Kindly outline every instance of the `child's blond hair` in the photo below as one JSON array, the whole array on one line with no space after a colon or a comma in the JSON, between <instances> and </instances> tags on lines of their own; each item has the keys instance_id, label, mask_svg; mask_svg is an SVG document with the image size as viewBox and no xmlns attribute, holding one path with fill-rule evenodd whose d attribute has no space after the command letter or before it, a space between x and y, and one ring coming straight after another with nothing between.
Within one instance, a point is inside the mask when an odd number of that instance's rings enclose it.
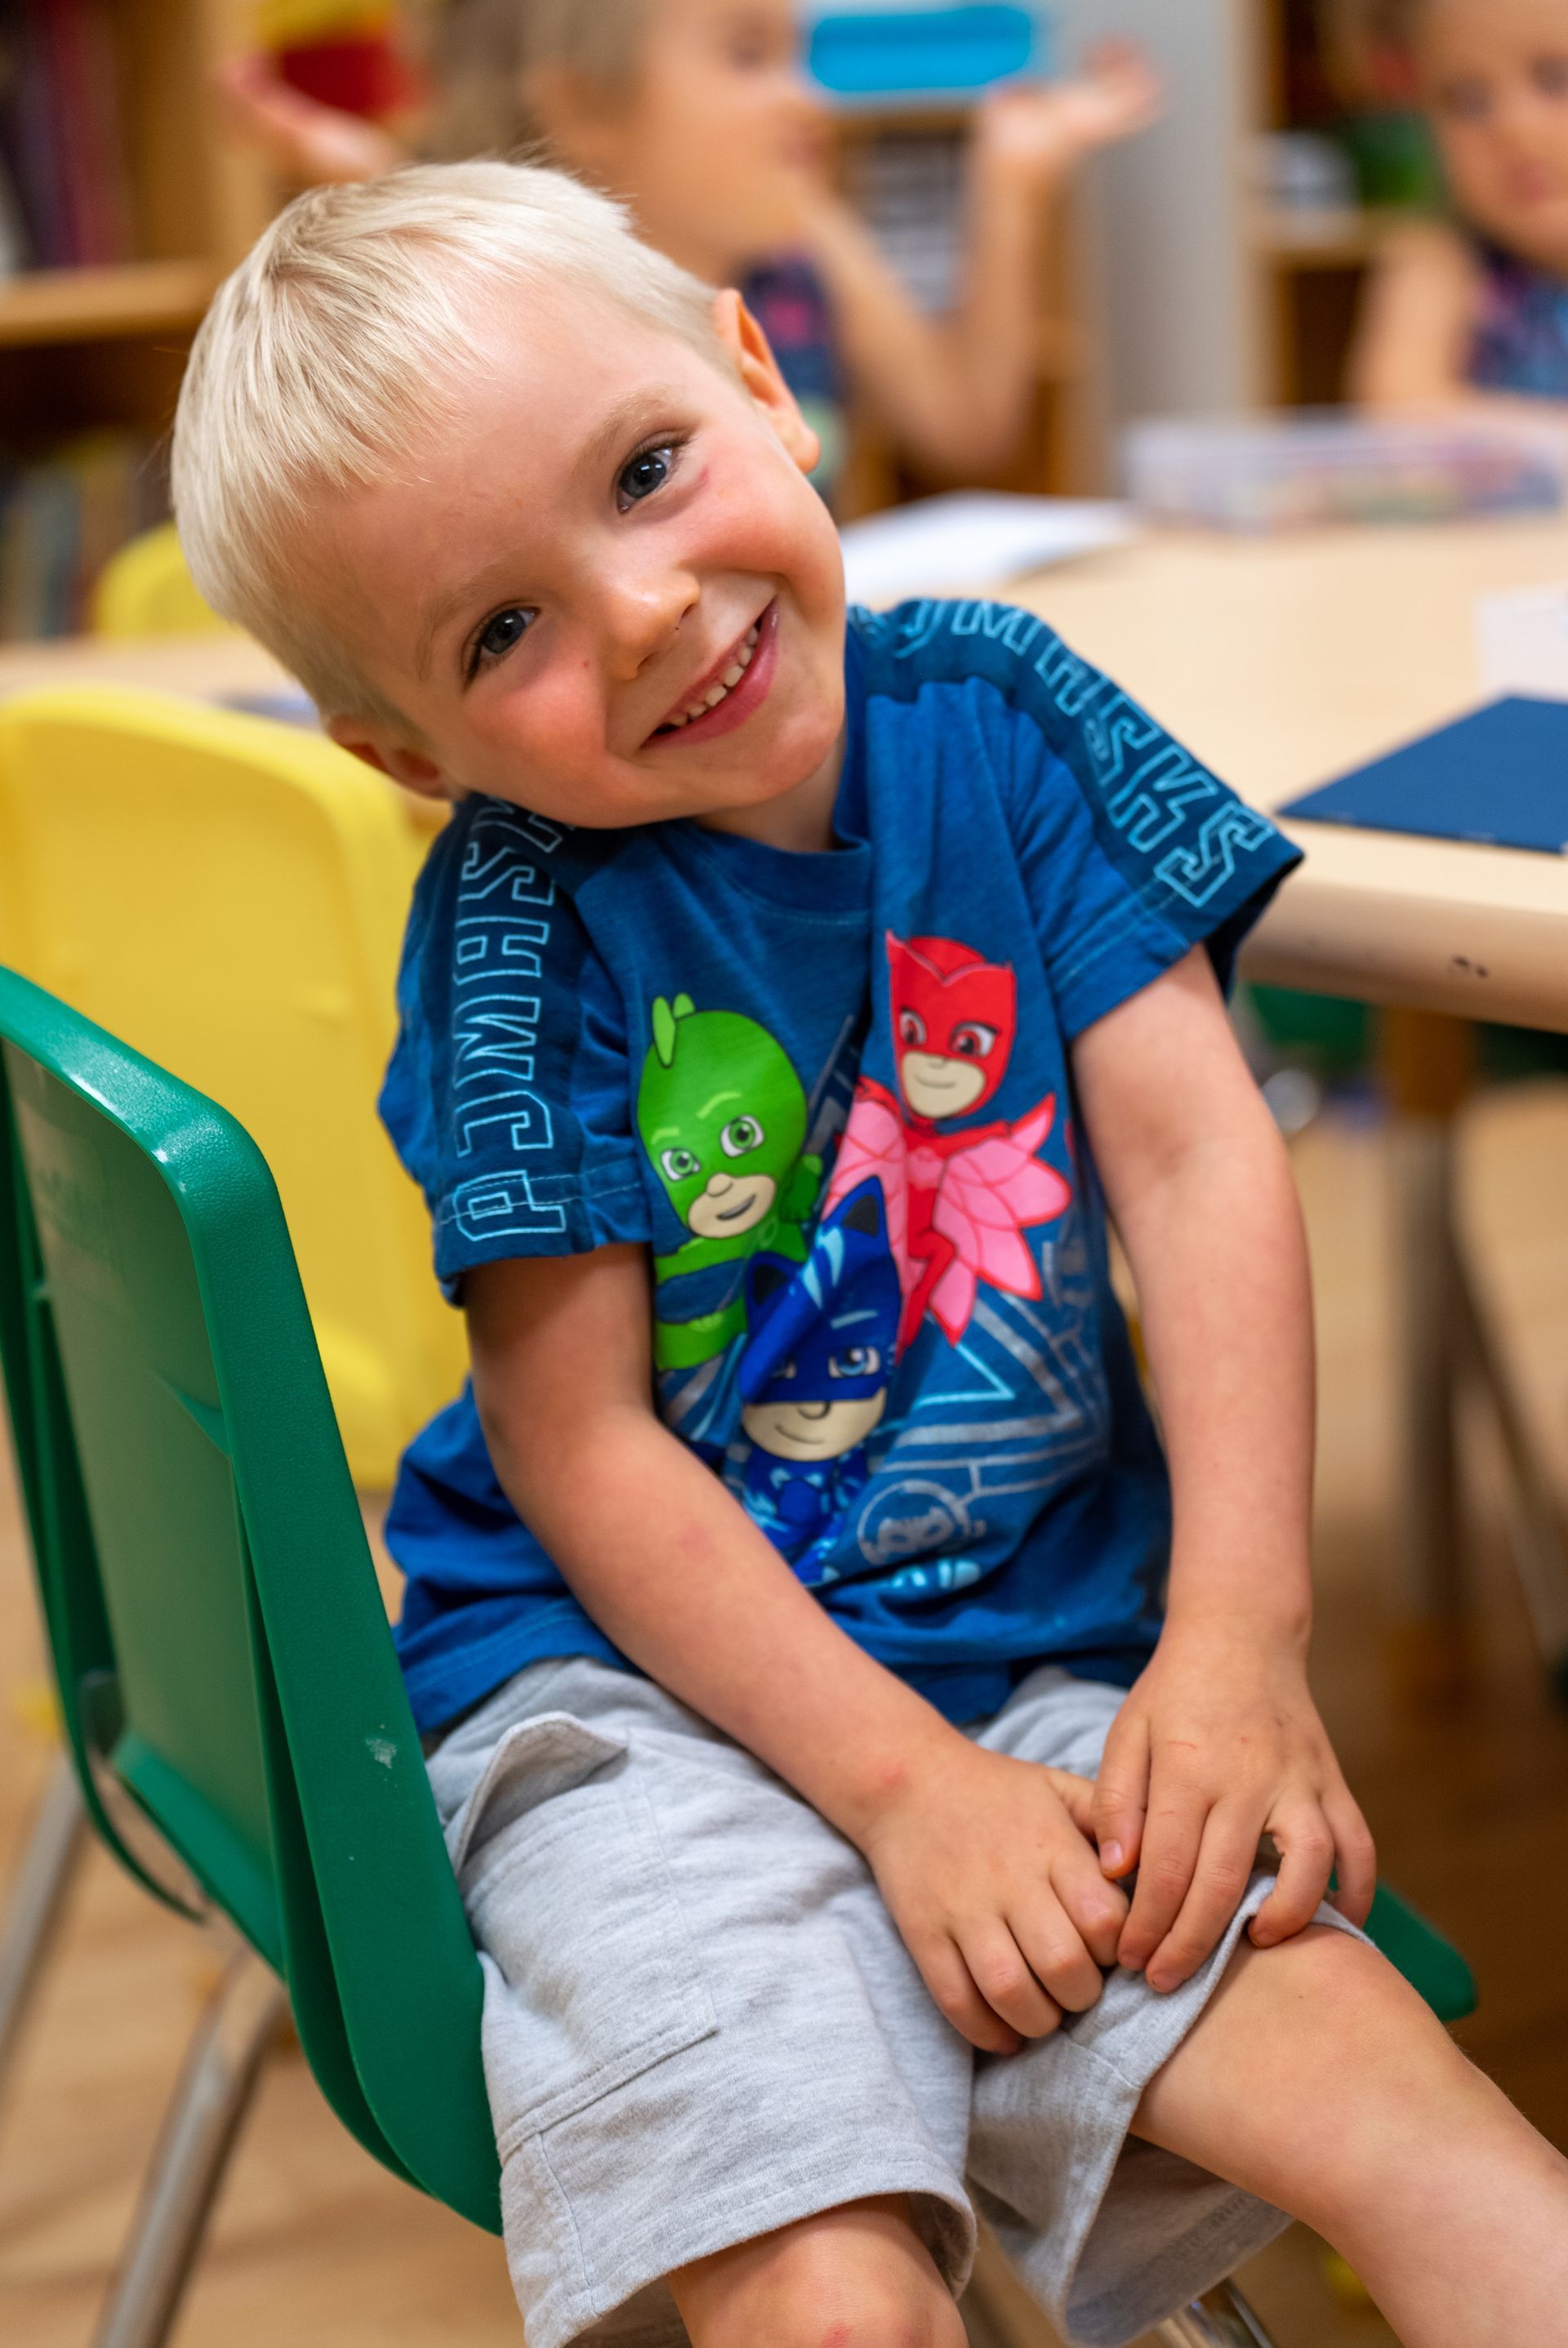
<instances>
[{"instance_id":1,"label":"child's blond hair","mask_svg":"<svg viewBox=\"0 0 1568 2348\"><path fill-rule=\"evenodd\" d=\"M713 291L634 236L622 207L555 170L495 161L418 166L367 184L314 189L282 211L220 290L196 337L179 400L173 436L173 498L181 541L198 587L216 610L250 630L284 662L328 714L397 716L363 682L319 615L302 609L294 569L317 497L382 479L450 416L465 366L471 371L488 296L536 297L562 285L596 295L634 319L684 340L722 368L731 364L713 322Z\"/></svg>"},{"instance_id":2,"label":"child's blond hair","mask_svg":"<svg viewBox=\"0 0 1568 2348\"><path fill-rule=\"evenodd\" d=\"M529 102L529 77L542 68L564 73L603 101L628 98L634 88L648 36L655 0L426 0L417 12L433 97L422 149L434 160L457 160L477 154L543 149L545 134Z\"/></svg>"}]
</instances>

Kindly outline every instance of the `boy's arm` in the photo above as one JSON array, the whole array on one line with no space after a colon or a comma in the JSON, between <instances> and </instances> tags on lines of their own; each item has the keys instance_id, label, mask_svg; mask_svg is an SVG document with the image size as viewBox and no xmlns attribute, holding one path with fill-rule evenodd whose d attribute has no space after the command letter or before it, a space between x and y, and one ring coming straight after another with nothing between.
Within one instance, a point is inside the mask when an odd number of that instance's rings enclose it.
<instances>
[{"instance_id":1,"label":"boy's arm","mask_svg":"<svg viewBox=\"0 0 1568 2348\"><path fill-rule=\"evenodd\" d=\"M820 205L811 223L811 247L832 297L851 378L917 459L953 473L989 469L1009 458L1025 427L1037 376L1039 258L1056 198L1074 170L1096 149L1136 134L1159 113L1159 86L1140 52L1111 42L1095 53L1082 79L1004 91L979 108L970 160L966 232L959 304L951 320L930 317L913 302L862 224L841 203Z\"/></svg>"},{"instance_id":2,"label":"boy's arm","mask_svg":"<svg viewBox=\"0 0 1568 2348\"><path fill-rule=\"evenodd\" d=\"M937 2004L977 2046L1005 2053L1095 2001L1128 1910L1124 1894L1106 1881L1086 1835L1091 1790L1084 1781L977 1748L838 1628L717 1478L658 1421L651 1404L648 1273L641 1249L616 1246L581 1257L494 1263L464 1276L475 1391L490 1453L504 1488L600 1628L653 1678L757 1754L862 1850Z\"/></svg>"},{"instance_id":3,"label":"boy's arm","mask_svg":"<svg viewBox=\"0 0 1568 2348\"><path fill-rule=\"evenodd\" d=\"M1340 1908L1358 1921L1370 1907L1376 1862L1370 1836L1343 1778L1307 1689L1314 1407L1312 1302L1305 1236L1284 1148L1236 1045L1206 953L1195 948L1178 966L1084 1033L1074 1047L1074 1073L1084 1125L1134 1276L1171 1474L1174 1521L1168 1618L1157 1652L1120 1713L1107 1748L1095 1801L1096 1831L1108 1873L1140 1872L1119 1956L1166 1990L1187 1979L1213 1947L1252 1869L1260 1837L1268 1832L1283 1854L1279 1883L1252 1928L1260 1945L1287 1937L1309 1921L1337 1864Z\"/></svg>"}]
</instances>

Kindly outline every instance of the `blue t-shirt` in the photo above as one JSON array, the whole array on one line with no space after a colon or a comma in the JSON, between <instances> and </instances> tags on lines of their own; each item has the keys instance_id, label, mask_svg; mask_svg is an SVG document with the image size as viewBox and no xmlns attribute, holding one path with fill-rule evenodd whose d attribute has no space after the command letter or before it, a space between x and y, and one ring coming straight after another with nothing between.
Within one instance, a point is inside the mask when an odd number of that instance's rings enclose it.
<instances>
[{"instance_id":1,"label":"blue t-shirt","mask_svg":"<svg viewBox=\"0 0 1568 2348\"><path fill-rule=\"evenodd\" d=\"M851 1636L959 1721L989 1713L1043 1660L1129 1684L1157 1640L1171 1526L1166 1473L1109 1277L1106 1214L1073 1107L1068 1051L1074 1038L1205 940L1223 978L1237 942L1296 857L1282 838L1031 614L978 602L924 602L850 620L849 737L831 852L799 855L682 821L617 832L566 829L491 798L467 799L434 847L415 896L400 983L401 1033L381 1104L392 1138L431 1206L437 1272L450 1292L484 1262L642 1241L654 1253L658 1406ZM573 1653L622 1662L503 1496L467 1391L409 1447L387 1524L387 1545L408 1579L397 1643L420 1729L441 1726L531 1661Z\"/></svg>"}]
</instances>

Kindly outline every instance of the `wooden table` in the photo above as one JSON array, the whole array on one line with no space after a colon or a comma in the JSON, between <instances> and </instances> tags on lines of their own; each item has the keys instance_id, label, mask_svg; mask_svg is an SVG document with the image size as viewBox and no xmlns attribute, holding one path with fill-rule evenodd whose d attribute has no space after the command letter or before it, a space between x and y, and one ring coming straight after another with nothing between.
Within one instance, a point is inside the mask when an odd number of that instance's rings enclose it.
<instances>
[{"instance_id":1,"label":"wooden table","mask_svg":"<svg viewBox=\"0 0 1568 2348\"><path fill-rule=\"evenodd\" d=\"M1034 578L1015 594L1100 665L1255 805L1274 805L1473 706L1480 692L1472 611L1480 592L1568 579L1568 523L1555 520L1412 530L1332 530L1259 542L1173 534ZM1307 824L1288 828L1309 857L1257 931L1245 966L1259 980L1471 1017L1568 1029L1568 860Z\"/></svg>"}]
</instances>

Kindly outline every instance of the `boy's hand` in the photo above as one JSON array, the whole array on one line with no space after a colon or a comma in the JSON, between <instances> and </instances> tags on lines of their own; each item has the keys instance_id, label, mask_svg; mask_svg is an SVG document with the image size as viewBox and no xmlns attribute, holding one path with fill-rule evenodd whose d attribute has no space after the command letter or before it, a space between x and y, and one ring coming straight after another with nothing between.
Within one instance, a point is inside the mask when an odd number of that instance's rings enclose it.
<instances>
[{"instance_id":1,"label":"boy's hand","mask_svg":"<svg viewBox=\"0 0 1568 2348\"><path fill-rule=\"evenodd\" d=\"M1103 1970L1113 1965L1128 1908L1125 1894L1105 1880L1089 1836L1094 1788L1086 1779L972 1746L955 1732L878 1811L872 1824L856 1838L877 1878L881 1892L937 2005L960 2032L980 2050L1006 2054L1057 2028L1064 2012L1086 2012L1100 1995Z\"/></svg>"},{"instance_id":2,"label":"boy's hand","mask_svg":"<svg viewBox=\"0 0 1568 2348\"><path fill-rule=\"evenodd\" d=\"M1281 1853L1279 1881L1249 1929L1253 1944L1263 1948L1289 1938L1308 1924L1338 1867L1337 1908L1354 1922L1364 1922L1376 1888L1373 1838L1346 1784L1309 1693L1303 1659L1295 1642L1224 1624L1191 1629L1171 1624L1117 1719L1105 1750L1091 1819L1107 1876L1140 1871L1137 1890L1117 1952L1120 1964L1143 1971L1156 1991L1172 1991L1190 1977L1215 1947L1248 1881L1265 1832Z\"/></svg>"}]
</instances>

